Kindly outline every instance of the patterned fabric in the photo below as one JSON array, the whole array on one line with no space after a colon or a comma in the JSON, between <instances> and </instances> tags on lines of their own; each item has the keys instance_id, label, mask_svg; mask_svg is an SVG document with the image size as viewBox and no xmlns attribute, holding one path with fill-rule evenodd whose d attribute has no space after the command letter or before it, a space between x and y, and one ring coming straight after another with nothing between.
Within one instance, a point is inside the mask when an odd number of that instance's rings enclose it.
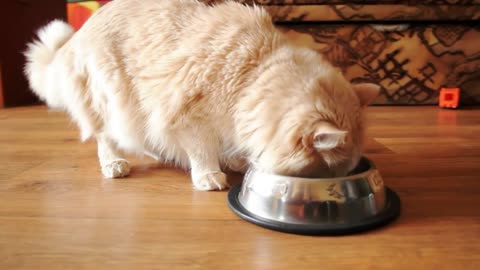
<instances>
[{"instance_id":1,"label":"patterned fabric","mask_svg":"<svg viewBox=\"0 0 480 270\"><path fill-rule=\"evenodd\" d=\"M375 100L375 104L436 104L438 99L438 90L442 87L462 87L461 104L466 105L480 104L480 54L478 45L480 41L480 26L456 25L422 25L412 26L402 31L386 31L374 25L297 25L295 26L281 26L281 29L297 43L311 47L325 54L329 60L342 69L348 78L355 82L373 82L382 86L381 96Z\"/></svg>"},{"instance_id":2,"label":"patterned fabric","mask_svg":"<svg viewBox=\"0 0 480 270\"><path fill-rule=\"evenodd\" d=\"M416 6L399 4L400 5L350 5L313 5L281 6L277 5L273 6L265 6L276 22L303 21L315 22L324 21L347 21L351 22L360 21L397 21L452 20L475 20L480 19L480 5L461 6L451 5L414 5Z\"/></svg>"}]
</instances>

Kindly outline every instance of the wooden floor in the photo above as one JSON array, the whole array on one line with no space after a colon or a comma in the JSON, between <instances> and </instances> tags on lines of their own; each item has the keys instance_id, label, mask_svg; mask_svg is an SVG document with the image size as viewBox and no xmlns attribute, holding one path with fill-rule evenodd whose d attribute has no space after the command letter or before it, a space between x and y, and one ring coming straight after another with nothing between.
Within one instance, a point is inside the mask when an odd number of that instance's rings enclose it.
<instances>
[{"instance_id":1,"label":"wooden floor","mask_svg":"<svg viewBox=\"0 0 480 270\"><path fill-rule=\"evenodd\" d=\"M258 227L242 220L230 211L226 202L226 192L198 192L193 190L188 175L181 171L156 165L149 159L135 160L132 176L128 179L112 181L102 179L96 159L96 146L92 143L80 144L76 130L62 114L48 111L43 107L0 110L0 269L157 269L314 269L480 269L480 110L440 110L434 107L372 107L368 115L371 124L366 154L376 162L388 185L400 195L403 205L402 216L393 224L369 233L340 237L312 237L283 234ZM239 182L240 176L231 176L232 182Z\"/></svg>"}]
</instances>

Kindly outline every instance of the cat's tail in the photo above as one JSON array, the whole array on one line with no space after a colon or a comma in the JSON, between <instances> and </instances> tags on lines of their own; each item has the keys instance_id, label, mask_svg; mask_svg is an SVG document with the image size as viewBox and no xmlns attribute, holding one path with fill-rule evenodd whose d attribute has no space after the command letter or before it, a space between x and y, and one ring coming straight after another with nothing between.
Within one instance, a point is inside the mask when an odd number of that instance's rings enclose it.
<instances>
[{"instance_id":1,"label":"cat's tail","mask_svg":"<svg viewBox=\"0 0 480 270\"><path fill-rule=\"evenodd\" d=\"M26 63L24 71L28 79L31 88L41 99L46 100L45 92L49 89L44 89L46 86L44 82L49 65L55 57L56 53L74 34L74 29L68 24L60 20L54 20L39 30L37 34L39 39L29 43L25 53L26 59Z\"/></svg>"}]
</instances>

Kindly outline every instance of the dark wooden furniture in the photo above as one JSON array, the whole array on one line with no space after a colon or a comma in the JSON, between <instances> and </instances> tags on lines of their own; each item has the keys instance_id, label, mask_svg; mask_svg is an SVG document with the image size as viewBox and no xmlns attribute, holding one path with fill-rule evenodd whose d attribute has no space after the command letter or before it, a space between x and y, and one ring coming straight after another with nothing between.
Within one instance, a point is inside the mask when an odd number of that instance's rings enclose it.
<instances>
[{"instance_id":1,"label":"dark wooden furniture","mask_svg":"<svg viewBox=\"0 0 480 270\"><path fill-rule=\"evenodd\" d=\"M66 19L66 5L64 0L10 0L6 1L2 1L0 11L0 33L2 38L0 44L1 97L3 95L3 106L8 107L27 105L38 103L38 99L34 95L29 89L26 79L23 73L23 68L25 61L23 52L26 48L27 42L33 39L35 31L41 26L45 24L49 21L56 18L62 19Z\"/></svg>"}]
</instances>

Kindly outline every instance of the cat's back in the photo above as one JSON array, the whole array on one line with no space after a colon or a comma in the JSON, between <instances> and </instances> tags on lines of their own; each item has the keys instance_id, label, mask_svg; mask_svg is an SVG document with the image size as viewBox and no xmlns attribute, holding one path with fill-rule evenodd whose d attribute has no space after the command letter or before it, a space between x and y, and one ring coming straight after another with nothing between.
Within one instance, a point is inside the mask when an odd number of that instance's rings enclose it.
<instances>
[{"instance_id":1,"label":"cat's back","mask_svg":"<svg viewBox=\"0 0 480 270\"><path fill-rule=\"evenodd\" d=\"M174 1L166 0L115 0L103 6L91 16L76 34L73 39L75 43L84 43L85 46L90 47L97 45L103 47L114 45L121 46L140 42L140 45L145 45L152 37L162 38L163 34L168 33L172 34L180 31L182 27L182 21L186 21L196 13L208 7L203 4L194 0L178 0Z\"/></svg>"},{"instance_id":2,"label":"cat's back","mask_svg":"<svg viewBox=\"0 0 480 270\"><path fill-rule=\"evenodd\" d=\"M140 101L157 100L162 96L164 103L180 102L177 107L183 107L184 99L174 99L175 95L188 96L206 96L201 102L209 102L205 106L223 103L226 97L233 102L234 98L248 81L249 74L284 41L275 29L268 13L262 8L248 6L231 1L216 5L209 5L193 0L116 0L104 6L92 16L73 38L76 62L85 64L88 71L112 86L104 88L121 92L133 91ZM155 104L148 106L142 103L146 111L154 110Z\"/></svg>"},{"instance_id":3,"label":"cat's back","mask_svg":"<svg viewBox=\"0 0 480 270\"><path fill-rule=\"evenodd\" d=\"M274 30L271 18L266 11L258 7L252 7L232 1L226 1L220 4L212 5L207 5L196 0L116 0L107 4L94 13L91 17L76 34L76 40L88 40L89 44L103 42L107 39L115 40L115 44L127 44L131 42L139 42L143 45L150 41L159 40L166 42L173 41L182 42L187 39L200 36L217 37L235 29L249 30L252 35Z\"/></svg>"},{"instance_id":4,"label":"cat's back","mask_svg":"<svg viewBox=\"0 0 480 270\"><path fill-rule=\"evenodd\" d=\"M240 45L244 48L249 47L253 50L263 43L268 42L268 34L275 31L270 17L267 12L260 8L246 6L237 2L229 1L211 6L195 0L116 0L107 4L97 11L83 26L76 34L72 40L76 51L87 54L103 54L107 49L128 62L134 63L138 60L148 60L155 56L167 55L180 48L192 54L202 54L228 46ZM149 65L150 61L144 62Z\"/></svg>"}]
</instances>

